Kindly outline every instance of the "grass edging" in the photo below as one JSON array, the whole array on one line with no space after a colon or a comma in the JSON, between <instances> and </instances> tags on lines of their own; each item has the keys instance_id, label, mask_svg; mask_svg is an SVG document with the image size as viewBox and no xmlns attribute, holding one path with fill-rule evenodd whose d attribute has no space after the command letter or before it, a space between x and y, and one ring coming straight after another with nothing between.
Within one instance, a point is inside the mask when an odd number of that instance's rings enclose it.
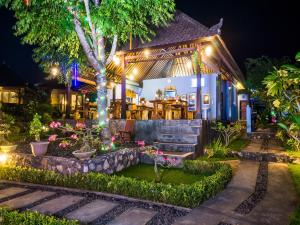
<instances>
[{"instance_id":1,"label":"grass edging","mask_svg":"<svg viewBox=\"0 0 300 225\"><path fill-rule=\"evenodd\" d=\"M78 225L80 224L76 221L72 221L64 219L59 219L52 216L46 216L36 212L25 211L25 212L12 211L8 209L0 207L0 224L3 225L13 225L11 224L20 225L18 224L27 225L41 225L39 224L48 225Z\"/></svg>"},{"instance_id":2,"label":"grass edging","mask_svg":"<svg viewBox=\"0 0 300 225\"><path fill-rule=\"evenodd\" d=\"M210 176L206 177L199 181L189 185L182 184L177 185L149 182L121 176L101 174L102 173L93 173L69 175L62 175L52 171L42 170L26 167L0 166L0 179L5 180L57 186L90 190L122 195L147 200L175 205L192 208L199 206L204 201L213 196L223 189L230 180L232 176L232 170L229 165L221 163L214 163L213 167L217 170ZM195 172L199 166L203 165L195 160L193 161L188 161L185 163L190 164L190 172Z\"/></svg>"},{"instance_id":3,"label":"grass edging","mask_svg":"<svg viewBox=\"0 0 300 225\"><path fill-rule=\"evenodd\" d=\"M296 164L289 164L288 168L292 176L293 181L297 191L299 197L300 195L300 165ZM300 203L299 203L293 213L290 217L290 221L289 225L299 225L300 223Z\"/></svg>"}]
</instances>

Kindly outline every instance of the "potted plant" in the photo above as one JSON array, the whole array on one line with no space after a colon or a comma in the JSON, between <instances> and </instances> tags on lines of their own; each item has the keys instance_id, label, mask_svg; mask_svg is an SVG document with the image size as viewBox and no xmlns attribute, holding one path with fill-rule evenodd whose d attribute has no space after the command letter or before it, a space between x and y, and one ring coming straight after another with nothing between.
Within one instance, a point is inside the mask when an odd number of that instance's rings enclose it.
<instances>
[{"instance_id":1,"label":"potted plant","mask_svg":"<svg viewBox=\"0 0 300 225\"><path fill-rule=\"evenodd\" d=\"M101 146L103 142L101 136L101 127L97 126L89 128L82 122L77 122L74 128L69 123L64 126L59 122L51 122L50 128L55 129L61 132L63 137L62 137L60 142L59 147L63 149L66 149L70 147L78 147L80 148L72 152L73 155L80 160L85 160L89 159L96 153L97 149ZM58 134L54 134L49 137L50 142L58 140L57 139Z\"/></svg>"},{"instance_id":2,"label":"potted plant","mask_svg":"<svg viewBox=\"0 0 300 225\"><path fill-rule=\"evenodd\" d=\"M6 153L9 152L14 151L17 147L18 146L12 143L7 140L9 136L10 135L11 135L14 125L15 121L14 119L11 115L5 114L2 112L0 112L0 147L1 151Z\"/></svg>"},{"instance_id":3,"label":"potted plant","mask_svg":"<svg viewBox=\"0 0 300 225\"><path fill-rule=\"evenodd\" d=\"M34 117L30 124L30 135L33 136L34 136L35 142L32 142L30 143L32 152L34 156L41 156L46 154L48 148L49 142L47 141L41 141L40 138L41 134L43 131L43 125L41 122L41 117L40 115L36 113L34 116Z\"/></svg>"}]
</instances>

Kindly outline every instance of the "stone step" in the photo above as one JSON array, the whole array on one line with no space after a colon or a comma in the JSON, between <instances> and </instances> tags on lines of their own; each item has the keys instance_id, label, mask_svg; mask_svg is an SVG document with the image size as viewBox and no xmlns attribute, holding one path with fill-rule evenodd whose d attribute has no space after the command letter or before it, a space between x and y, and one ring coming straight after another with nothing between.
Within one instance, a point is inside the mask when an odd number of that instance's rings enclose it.
<instances>
[{"instance_id":1,"label":"stone step","mask_svg":"<svg viewBox=\"0 0 300 225\"><path fill-rule=\"evenodd\" d=\"M34 203L38 201L54 195L55 193L56 192L40 191L35 191L35 192L21 196L21 197L14 198L12 199L1 203L0 206L5 206L11 209L16 209L24 207Z\"/></svg>"},{"instance_id":2,"label":"stone step","mask_svg":"<svg viewBox=\"0 0 300 225\"><path fill-rule=\"evenodd\" d=\"M163 143L167 142L172 143L178 143L185 144L183 143L190 144L197 144L198 142L198 135L194 135L178 134L177 135L171 134L158 134L157 141L159 142L163 142Z\"/></svg>"},{"instance_id":3,"label":"stone step","mask_svg":"<svg viewBox=\"0 0 300 225\"><path fill-rule=\"evenodd\" d=\"M161 126L158 130L159 133L170 134L185 134L200 135L200 128L202 127L198 126L181 125L179 126Z\"/></svg>"},{"instance_id":4,"label":"stone step","mask_svg":"<svg viewBox=\"0 0 300 225\"><path fill-rule=\"evenodd\" d=\"M184 125L193 126L202 126L202 120L198 119L194 120L162 120L161 122L161 126L180 126Z\"/></svg>"},{"instance_id":5,"label":"stone step","mask_svg":"<svg viewBox=\"0 0 300 225\"><path fill-rule=\"evenodd\" d=\"M132 208L127 211L123 213L119 216L109 223L107 224L110 225L146 225L156 214L156 212L151 210L148 210L140 208Z\"/></svg>"},{"instance_id":6,"label":"stone step","mask_svg":"<svg viewBox=\"0 0 300 225\"><path fill-rule=\"evenodd\" d=\"M22 193L28 191L28 189L15 187L9 187L11 188L7 188L0 190L0 199L10 197L14 195Z\"/></svg>"},{"instance_id":7,"label":"stone step","mask_svg":"<svg viewBox=\"0 0 300 225\"><path fill-rule=\"evenodd\" d=\"M57 213L62 210L67 208L75 204L84 199L84 197L77 196L73 195L65 195L48 201L31 208L32 211L37 211L43 214L51 215Z\"/></svg>"},{"instance_id":8,"label":"stone step","mask_svg":"<svg viewBox=\"0 0 300 225\"><path fill-rule=\"evenodd\" d=\"M74 211L69 213L65 217L72 220L77 220L81 222L82 223L89 223L93 221L102 216L114 208L119 205L117 203L101 200L96 200L92 202L85 205Z\"/></svg>"},{"instance_id":9,"label":"stone step","mask_svg":"<svg viewBox=\"0 0 300 225\"><path fill-rule=\"evenodd\" d=\"M192 144L180 143L162 142L154 142L154 146L155 146L164 151L168 151L183 152L195 152L198 146L198 144Z\"/></svg>"}]
</instances>

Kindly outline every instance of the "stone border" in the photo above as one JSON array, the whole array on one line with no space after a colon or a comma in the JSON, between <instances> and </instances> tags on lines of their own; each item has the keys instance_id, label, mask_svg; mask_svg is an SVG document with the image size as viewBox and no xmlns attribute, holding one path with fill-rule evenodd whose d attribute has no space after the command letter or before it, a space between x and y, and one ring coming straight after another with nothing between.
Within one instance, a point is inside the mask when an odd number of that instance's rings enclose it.
<instances>
[{"instance_id":1,"label":"stone border","mask_svg":"<svg viewBox=\"0 0 300 225\"><path fill-rule=\"evenodd\" d=\"M127 148L119 150L115 152L108 153L92 158L88 160L81 161L75 158L70 158L51 156L47 156L35 157L31 154L13 153L9 153L8 156L7 165L14 166L30 167L47 170L54 171L62 174L69 175L77 173L98 172L108 174L112 174L134 165L137 165L140 161L140 152L145 149L137 147L135 148Z\"/></svg>"},{"instance_id":2,"label":"stone border","mask_svg":"<svg viewBox=\"0 0 300 225\"><path fill-rule=\"evenodd\" d=\"M261 162L259 166L256 183L255 190L249 197L249 198L242 202L235 210L237 213L245 215L250 213L260 201L261 202L265 196L267 192L268 178L268 162Z\"/></svg>"},{"instance_id":3,"label":"stone border","mask_svg":"<svg viewBox=\"0 0 300 225\"><path fill-rule=\"evenodd\" d=\"M230 157L236 157L240 159L256 161L260 162L264 161L269 162L275 162L292 163L297 159L295 158L283 153L283 154L268 153L260 152L256 152L238 151L230 151L228 155Z\"/></svg>"}]
</instances>

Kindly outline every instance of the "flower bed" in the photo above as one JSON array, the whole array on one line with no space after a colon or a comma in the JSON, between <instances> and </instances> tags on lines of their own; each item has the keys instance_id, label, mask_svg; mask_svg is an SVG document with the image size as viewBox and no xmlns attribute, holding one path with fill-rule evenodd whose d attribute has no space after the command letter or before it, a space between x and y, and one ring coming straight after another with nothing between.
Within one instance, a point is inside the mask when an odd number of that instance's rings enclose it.
<instances>
[{"instance_id":1,"label":"flower bed","mask_svg":"<svg viewBox=\"0 0 300 225\"><path fill-rule=\"evenodd\" d=\"M26 225L37 225L41 224L46 225L78 225L80 224L76 221L72 221L64 219L58 219L52 216L46 216L36 212L31 212L27 211L20 213L17 211L12 211L4 208L0 208L0 224L3 225L11 225L15 224L15 225L19 224Z\"/></svg>"},{"instance_id":2,"label":"flower bed","mask_svg":"<svg viewBox=\"0 0 300 225\"><path fill-rule=\"evenodd\" d=\"M232 176L232 171L229 165L218 163L213 164L217 166L209 167L206 166L202 168L202 163L195 161L187 161L187 170L193 173L197 173L204 168L215 168L214 173L192 184L188 185L183 184L177 185L149 182L121 176L109 175L98 173L76 174L65 176L52 171L40 170L32 168L26 168L10 166L2 166L0 170L0 179L48 185L53 185L74 188L79 188L88 190L105 192L124 195L137 198L187 207L197 207L204 201L213 196L223 189L230 180Z\"/></svg>"},{"instance_id":3,"label":"flower bed","mask_svg":"<svg viewBox=\"0 0 300 225\"><path fill-rule=\"evenodd\" d=\"M34 168L48 170L57 172L63 174L85 173L90 172L99 172L109 174L119 171L123 169L139 163L139 156L140 148L126 148L121 150L100 155L95 157L88 160L81 161L75 158L71 158L51 156L45 156L35 157L31 154L13 153L7 155L7 164L11 166L33 167Z\"/></svg>"}]
</instances>

